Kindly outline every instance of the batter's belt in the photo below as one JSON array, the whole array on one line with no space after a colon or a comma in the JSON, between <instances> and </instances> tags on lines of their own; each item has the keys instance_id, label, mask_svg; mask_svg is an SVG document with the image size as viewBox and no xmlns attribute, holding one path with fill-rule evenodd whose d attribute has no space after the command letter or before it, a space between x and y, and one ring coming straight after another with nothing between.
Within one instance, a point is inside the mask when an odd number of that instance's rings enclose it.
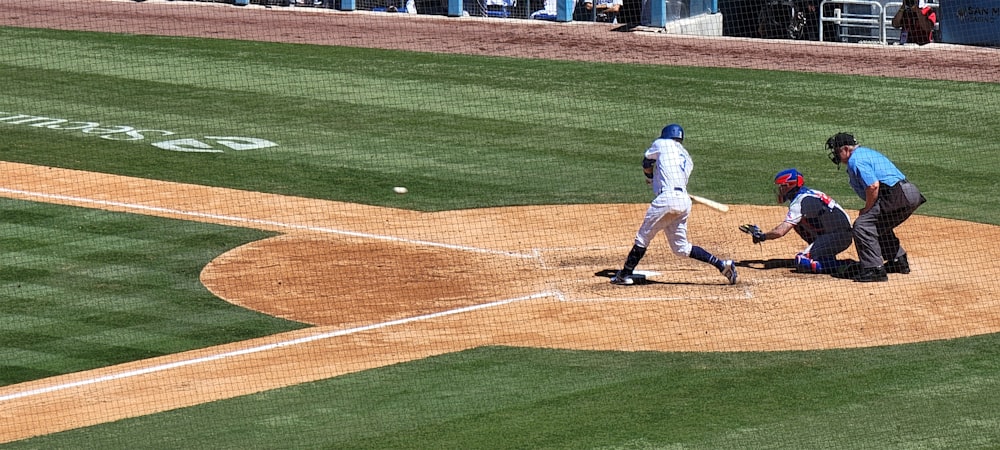
<instances>
[{"instance_id":1,"label":"batter's belt","mask_svg":"<svg viewBox=\"0 0 1000 450\"><path fill-rule=\"evenodd\" d=\"M671 187L667 186L662 189L660 193L661 194L672 190L673 191L681 192L681 193L685 192L685 188L681 187Z\"/></svg>"}]
</instances>

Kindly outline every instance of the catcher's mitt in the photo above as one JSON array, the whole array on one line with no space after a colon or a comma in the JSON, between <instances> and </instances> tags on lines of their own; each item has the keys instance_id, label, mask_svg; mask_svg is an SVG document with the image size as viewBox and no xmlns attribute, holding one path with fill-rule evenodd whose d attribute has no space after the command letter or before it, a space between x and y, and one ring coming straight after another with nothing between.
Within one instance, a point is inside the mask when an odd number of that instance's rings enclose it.
<instances>
[{"instance_id":1,"label":"catcher's mitt","mask_svg":"<svg viewBox=\"0 0 1000 450\"><path fill-rule=\"evenodd\" d=\"M744 224L739 226L740 231L749 234L752 238L754 244L757 244L766 240L766 235L757 225L753 224Z\"/></svg>"}]
</instances>

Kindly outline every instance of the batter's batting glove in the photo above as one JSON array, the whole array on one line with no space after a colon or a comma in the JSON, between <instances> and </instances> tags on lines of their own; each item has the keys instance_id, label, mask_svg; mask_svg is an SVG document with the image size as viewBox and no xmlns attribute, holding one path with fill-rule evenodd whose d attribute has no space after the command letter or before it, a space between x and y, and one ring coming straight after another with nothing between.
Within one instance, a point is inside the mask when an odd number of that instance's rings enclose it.
<instances>
[{"instance_id":1,"label":"batter's batting glove","mask_svg":"<svg viewBox=\"0 0 1000 450\"><path fill-rule=\"evenodd\" d=\"M766 235L757 225L753 224L744 224L739 226L740 231L749 234L752 238L754 244L758 244L766 240Z\"/></svg>"}]
</instances>

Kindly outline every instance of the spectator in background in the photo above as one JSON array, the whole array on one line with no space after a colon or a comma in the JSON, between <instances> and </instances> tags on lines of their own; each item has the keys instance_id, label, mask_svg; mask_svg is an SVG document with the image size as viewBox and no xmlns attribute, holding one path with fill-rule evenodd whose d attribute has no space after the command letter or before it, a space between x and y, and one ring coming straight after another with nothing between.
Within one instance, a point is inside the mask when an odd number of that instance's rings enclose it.
<instances>
[{"instance_id":1,"label":"spectator in background","mask_svg":"<svg viewBox=\"0 0 1000 450\"><path fill-rule=\"evenodd\" d=\"M819 40L819 13L818 2L814 0L801 0L799 3L798 10L802 12L806 20L805 26L804 26L802 39L817 41Z\"/></svg>"},{"instance_id":2,"label":"spectator in background","mask_svg":"<svg viewBox=\"0 0 1000 450\"><path fill-rule=\"evenodd\" d=\"M556 20L557 14L557 0L545 0L543 5L543 9L532 12L528 17L532 19L545 20Z\"/></svg>"},{"instance_id":3,"label":"spectator in background","mask_svg":"<svg viewBox=\"0 0 1000 450\"><path fill-rule=\"evenodd\" d=\"M900 33L900 44L915 43L913 44L924 45L933 41L933 33L936 22L936 14L930 6L925 6L921 7L918 0L904 0L904 4L899 9L892 19L892 26L901 30Z\"/></svg>"},{"instance_id":4,"label":"spectator in background","mask_svg":"<svg viewBox=\"0 0 1000 450\"><path fill-rule=\"evenodd\" d=\"M596 0L596 4L590 0L583 0L582 4L587 15L587 20L596 20L597 22L618 23L617 18L623 4L623 0Z\"/></svg>"},{"instance_id":5,"label":"spectator in background","mask_svg":"<svg viewBox=\"0 0 1000 450\"><path fill-rule=\"evenodd\" d=\"M798 2L793 0L770 0L760 11L758 26L758 37L770 39L803 39L807 21L805 14L801 11Z\"/></svg>"},{"instance_id":6,"label":"spectator in background","mask_svg":"<svg viewBox=\"0 0 1000 450\"><path fill-rule=\"evenodd\" d=\"M415 0L387 0L385 3L386 6L382 9L386 12L397 13L402 13L417 14ZM380 9L376 8L372 11L380 11Z\"/></svg>"}]
</instances>

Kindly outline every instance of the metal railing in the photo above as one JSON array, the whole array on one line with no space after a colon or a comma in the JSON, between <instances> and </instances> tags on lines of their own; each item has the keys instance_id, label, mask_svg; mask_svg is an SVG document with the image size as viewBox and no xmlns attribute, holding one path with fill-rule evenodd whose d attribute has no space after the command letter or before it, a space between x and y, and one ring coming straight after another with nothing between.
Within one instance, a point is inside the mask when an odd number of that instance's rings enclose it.
<instances>
[{"instance_id":1,"label":"metal railing","mask_svg":"<svg viewBox=\"0 0 1000 450\"><path fill-rule=\"evenodd\" d=\"M835 0L828 1L824 0L820 5L819 39L823 42L826 24L830 23L836 26L838 35L842 40L861 39L873 39L872 35L855 34L854 30L877 30L877 39L881 44L886 44L886 19L885 10L880 2L868 0ZM870 14L846 12L842 9L846 5L853 5L868 6ZM833 8L831 17L825 14L827 4L832 4L838 7Z\"/></svg>"},{"instance_id":2,"label":"metal railing","mask_svg":"<svg viewBox=\"0 0 1000 450\"><path fill-rule=\"evenodd\" d=\"M899 43L899 32L892 25L892 18L904 3L900 1L890 1L883 3L873 0L824 0L820 6L819 40L824 41L825 24L834 24L841 40L849 41L872 40L876 37L871 34L856 34L857 29L877 31L877 40L880 44ZM868 14L844 11L843 5L854 5L867 6L870 12ZM925 4L938 12L940 3L936 0L925 0ZM832 9L832 15L825 15L826 4L838 5L842 7ZM935 22L935 34L939 28L939 24Z\"/></svg>"}]
</instances>

